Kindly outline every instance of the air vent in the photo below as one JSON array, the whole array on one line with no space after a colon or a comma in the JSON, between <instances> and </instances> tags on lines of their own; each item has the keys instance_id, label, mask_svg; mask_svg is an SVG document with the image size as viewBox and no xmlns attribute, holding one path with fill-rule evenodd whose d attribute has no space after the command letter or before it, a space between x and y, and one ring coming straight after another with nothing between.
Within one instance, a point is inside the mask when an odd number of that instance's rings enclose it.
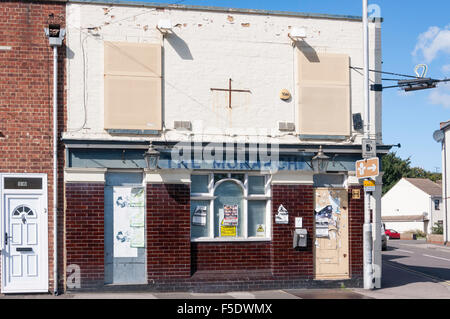
<instances>
[{"instance_id":1,"label":"air vent","mask_svg":"<svg viewBox=\"0 0 450 319\"><path fill-rule=\"evenodd\" d=\"M279 122L279 131L295 131L295 124L291 122Z\"/></svg>"},{"instance_id":2,"label":"air vent","mask_svg":"<svg viewBox=\"0 0 450 319\"><path fill-rule=\"evenodd\" d=\"M363 129L363 122L362 118L361 113L355 113L357 114L353 114L353 126L354 130L358 131Z\"/></svg>"},{"instance_id":3,"label":"air vent","mask_svg":"<svg viewBox=\"0 0 450 319\"><path fill-rule=\"evenodd\" d=\"M189 121L174 121L174 128L178 130L191 130L191 122Z\"/></svg>"}]
</instances>

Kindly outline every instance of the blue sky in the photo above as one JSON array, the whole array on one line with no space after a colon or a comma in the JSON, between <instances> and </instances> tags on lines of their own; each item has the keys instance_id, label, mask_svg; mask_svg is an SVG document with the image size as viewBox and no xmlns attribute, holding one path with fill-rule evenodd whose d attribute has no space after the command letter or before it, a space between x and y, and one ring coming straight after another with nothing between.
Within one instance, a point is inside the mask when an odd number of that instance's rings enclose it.
<instances>
[{"instance_id":1,"label":"blue sky","mask_svg":"<svg viewBox=\"0 0 450 319\"><path fill-rule=\"evenodd\" d=\"M384 19L382 27L383 61L383 71L393 72L413 75L415 64L426 63L429 67L428 76L435 78L450 77L450 1L446 0L423 1L419 0L369 0L369 4L377 4L381 9L381 15ZM439 128L439 123L450 119L450 84L446 85L441 84L438 89L419 91L412 93L405 93L396 89L387 89L383 95L383 140L385 144L394 144L401 143L402 147L392 149L403 158L411 157L412 165L421 167L432 171L441 170L441 160L440 145L433 140L432 135L435 130ZM253 0L228 1L214 0L174 0L172 1L154 1L152 2L177 3L188 5L198 5L305 12L353 15L362 16L362 0L299 0L277 1Z\"/></svg>"}]
</instances>

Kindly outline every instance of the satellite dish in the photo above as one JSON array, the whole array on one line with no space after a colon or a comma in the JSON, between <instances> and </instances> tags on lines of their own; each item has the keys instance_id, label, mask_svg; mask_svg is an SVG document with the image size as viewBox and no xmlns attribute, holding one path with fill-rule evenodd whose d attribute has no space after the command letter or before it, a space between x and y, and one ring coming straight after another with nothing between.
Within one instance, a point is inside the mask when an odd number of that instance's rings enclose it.
<instances>
[{"instance_id":1,"label":"satellite dish","mask_svg":"<svg viewBox=\"0 0 450 319\"><path fill-rule=\"evenodd\" d=\"M436 142L441 143L444 138L444 132L441 130L437 130L433 133L433 137Z\"/></svg>"}]
</instances>

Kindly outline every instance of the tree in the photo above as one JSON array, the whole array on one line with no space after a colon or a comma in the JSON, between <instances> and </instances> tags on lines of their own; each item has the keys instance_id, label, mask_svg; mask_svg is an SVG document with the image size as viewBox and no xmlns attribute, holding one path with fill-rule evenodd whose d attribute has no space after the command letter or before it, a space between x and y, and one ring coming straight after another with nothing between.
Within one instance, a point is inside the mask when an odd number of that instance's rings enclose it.
<instances>
[{"instance_id":1,"label":"tree","mask_svg":"<svg viewBox=\"0 0 450 319\"><path fill-rule=\"evenodd\" d=\"M384 194L392 188L400 179L404 177L415 178L426 178L431 180L435 182L442 179L441 173L434 173L427 171L422 168L418 167L410 167L411 162L410 157L404 160L397 156L395 152L391 152L386 155L382 158L382 167L384 174L382 179L383 181L383 186L382 193Z\"/></svg>"},{"instance_id":2,"label":"tree","mask_svg":"<svg viewBox=\"0 0 450 319\"><path fill-rule=\"evenodd\" d=\"M410 158L403 160L397 156L395 152L392 152L382 157L382 167L384 174L382 179L383 183L382 192L384 194L388 191L403 177L409 172L410 168Z\"/></svg>"}]
</instances>

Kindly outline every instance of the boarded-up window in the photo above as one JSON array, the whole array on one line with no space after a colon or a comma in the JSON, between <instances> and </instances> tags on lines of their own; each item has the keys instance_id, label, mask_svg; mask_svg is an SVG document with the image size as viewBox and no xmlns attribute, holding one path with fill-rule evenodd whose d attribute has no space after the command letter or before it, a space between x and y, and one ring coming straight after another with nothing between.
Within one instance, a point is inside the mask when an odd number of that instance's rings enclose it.
<instances>
[{"instance_id":1,"label":"boarded-up window","mask_svg":"<svg viewBox=\"0 0 450 319\"><path fill-rule=\"evenodd\" d=\"M341 54L332 54L318 53L298 50L299 110L299 132L301 136L318 137L332 136L341 137L350 135L350 93L349 56Z\"/></svg>"},{"instance_id":2,"label":"boarded-up window","mask_svg":"<svg viewBox=\"0 0 450 319\"><path fill-rule=\"evenodd\" d=\"M161 114L161 46L156 44L135 43L104 42L104 94L105 98L104 117L104 129L135 130L160 130L162 125Z\"/></svg>"}]
</instances>

